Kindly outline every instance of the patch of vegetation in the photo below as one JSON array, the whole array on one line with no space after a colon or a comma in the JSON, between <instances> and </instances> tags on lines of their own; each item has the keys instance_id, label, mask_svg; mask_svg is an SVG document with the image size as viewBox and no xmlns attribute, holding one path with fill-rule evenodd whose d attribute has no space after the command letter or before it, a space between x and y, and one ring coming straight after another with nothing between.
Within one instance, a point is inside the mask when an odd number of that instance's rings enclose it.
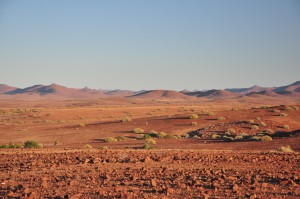
<instances>
[{"instance_id":1,"label":"patch of vegetation","mask_svg":"<svg viewBox=\"0 0 300 199\"><path fill-rule=\"evenodd\" d=\"M294 152L292 148L288 145L289 146L283 146L279 147L279 149L278 150L282 152Z\"/></svg>"},{"instance_id":2,"label":"patch of vegetation","mask_svg":"<svg viewBox=\"0 0 300 199\"><path fill-rule=\"evenodd\" d=\"M144 143L143 148L149 150L153 148L150 144L146 143Z\"/></svg>"},{"instance_id":3,"label":"patch of vegetation","mask_svg":"<svg viewBox=\"0 0 300 199\"><path fill-rule=\"evenodd\" d=\"M144 133L144 130L140 128L136 128L132 130L134 131L133 132L138 134L143 133Z\"/></svg>"},{"instance_id":4,"label":"patch of vegetation","mask_svg":"<svg viewBox=\"0 0 300 199\"><path fill-rule=\"evenodd\" d=\"M132 121L132 119L128 117L125 117L121 119L121 122L128 122Z\"/></svg>"},{"instance_id":5,"label":"patch of vegetation","mask_svg":"<svg viewBox=\"0 0 300 199\"><path fill-rule=\"evenodd\" d=\"M103 150L107 150L109 148L106 146L101 146L99 147L98 148L98 149Z\"/></svg>"},{"instance_id":6,"label":"patch of vegetation","mask_svg":"<svg viewBox=\"0 0 300 199\"><path fill-rule=\"evenodd\" d=\"M92 149L93 147L91 145L87 144L82 147L85 149Z\"/></svg>"},{"instance_id":7,"label":"patch of vegetation","mask_svg":"<svg viewBox=\"0 0 300 199\"><path fill-rule=\"evenodd\" d=\"M126 140L126 137L122 136L117 136L116 139L117 141L121 141Z\"/></svg>"},{"instance_id":8,"label":"patch of vegetation","mask_svg":"<svg viewBox=\"0 0 300 199\"><path fill-rule=\"evenodd\" d=\"M253 130L259 130L259 127L256 125L252 125L251 128Z\"/></svg>"},{"instance_id":9,"label":"patch of vegetation","mask_svg":"<svg viewBox=\"0 0 300 199\"><path fill-rule=\"evenodd\" d=\"M198 115L196 114L191 114L189 117L189 119L198 119Z\"/></svg>"},{"instance_id":10,"label":"patch of vegetation","mask_svg":"<svg viewBox=\"0 0 300 199\"><path fill-rule=\"evenodd\" d=\"M215 133L211 134L211 136L212 139L217 139L221 138L221 136Z\"/></svg>"},{"instance_id":11,"label":"patch of vegetation","mask_svg":"<svg viewBox=\"0 0 300 199\"><path fill-rule=\"evenodd\" d=\"M151 145L155 145L157 143L154 139L148 138L150 139L146 139L146 143L150 144Z\"/></svg>"},{"instance_id":12,"label":"patch of vegetation","mask_svg":"<svg viewBox=\"0 0 300 199\"><path fill-rule=\"evenodd\" d=\"M260 126L266 127L267 126L266 123L262 122L260 122L259 125Z\"/></svg>"},{"instance_id":13,"label":"patch of vegetation","mask_svg":"<svg viewBox=\"0 0 300 199\"><path fill-rule=\"evenodd\" d=\"M230 134L237 132L232 128L229 128L229 130L228 128L226 132Z\"/></svg>"},{"instance_id":14,"label":"patch of vegetation","mask_svg":"<svg viewBox=\"0 0 300 199\"><path fill-rule=\"evenodd\" d=\"M142 138L142 139L146 139L144 140L152 138L151 134L144 134Z\"/></svg>"},{"instance_id":15,"label":"patch of vegetation","mask_svg":"<svg viewBox=\"0 0 300 199\"><path fill-rule=\"evenodd\" d=\"M282 129L283 128L288 130L290 128L289 125L283 125Z\"/></svg>"},{"instance_id":16,"label":"patch of vegetation","mask_svg":"<svg viewBox=\"0 0 300 199\"><path fill-rule=\"evenodd\" d=\"M218 117L218 120L222 121L225 120L225 117Z\"/></svg>"},{"instance_id":17,"label":"patch of vegetation","mask_svg":"<svg viewBox=\"0 0 300 199\"><path fill-rule=\"evenodd\" d=\"M108 137L104 139L104 142L110 143L113 142L117 142L117 139L112 137Z\"/></svg>"},{"instance_id":18,"label":"patch of vegetation","mask_svg":"<svg viewBox=\"0 0 300 199\"><path fill-rule=\"evenodd\" d=\"M22 148L22 146L23 145L10 143L5 145L0 145L0 148L5 149L13 149Z\"/></svg>"},{"instance_id":19,"label":"patch of vegetation","mask_svg":"<svg viewBox=\"0 0 300 199\"><path fill-rule=\"evenodd\" d=\"M256 122L252 119L247 121L249 122L247 123L251 124L254 124Z\"/></svg>"},{"instance_id":20,"label":"patch of vegetation","mask_svg":"<svg viewBox=\"0 0 300 199\"><path fill-rule=\"evenodd\" d=\"M297 106L291 106L293 110L299 110L299 107Z\"/></svg>"},{"instance_id":21,"label":"patch of vegetation","mask_svg":"<svg viewBox=\"0 0 300 199\"><path fill-rule=\"evenodd\" d=\"M35 141L26 141L24 144L24 148L43 148L43 145Z\"/></svg>"},{"instance_id":22,"label":"patch of vegetation","mask_svg":"<svg viewBox=\"0 0 300 199\"><path fill-rule=\"evenodd\" d=\"M167 133L161 132L160 131L157 135L157 138L166 138L167 137Z\"/></svg>"},{"instance_id":23,"label":"patch of vegetation","mask_svg":"<svg viewBox=\"0 0 300 199\"><path fill-rule=\"evenodd\" d=\"M79 123L79 125L78 126L83 128L84 126L85 128L85 124L83 123Z\"/></svg>"},{"instance_id":24,"label":"patch of vegetation","mask_svg":"<svg viewBox=\"0 0 300 199\"><path fill-rule=\"evenodd\" d=\"M281 113L279 114L278 115L278 116L282 117L286 117L289 116L285 113Z\"/></svg>"},{"instance_id":25,"label":"patch of vegetation","mask_svg":"<svg viewBox=\"0 0 300 199\"><path fill-rule=\"evenodd\" d=\"M192 122L191 125L193 126L197 126L199 124L196 122Z\"/></svg>"}]
</instances>

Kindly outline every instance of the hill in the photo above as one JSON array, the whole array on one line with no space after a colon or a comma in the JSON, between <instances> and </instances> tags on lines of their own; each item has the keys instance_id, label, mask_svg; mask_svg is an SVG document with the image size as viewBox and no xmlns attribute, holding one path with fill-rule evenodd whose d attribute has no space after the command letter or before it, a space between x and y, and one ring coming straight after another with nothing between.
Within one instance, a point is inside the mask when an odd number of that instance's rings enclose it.
<instances>
[{"instance_id":1,"label":"hill","mask_svg":"<svg viewBox=\"0 0 300 199\"><path fill-rule=\"evenodd\" d=\"M191 98L191 97L179 92L171 90L149 90L151 91L146 91L141 93L130 96L128 97L134 98L151 99L158 99L162 98L175 99L187 99Z\"/></svg>"}]
</instances>

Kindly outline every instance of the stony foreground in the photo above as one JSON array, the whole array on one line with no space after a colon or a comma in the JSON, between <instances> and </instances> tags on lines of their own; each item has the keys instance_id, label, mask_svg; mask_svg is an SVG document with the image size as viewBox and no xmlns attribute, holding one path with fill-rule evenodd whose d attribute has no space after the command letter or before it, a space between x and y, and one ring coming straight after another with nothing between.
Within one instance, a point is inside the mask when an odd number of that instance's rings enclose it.
<instances>
[{"instance_id":1,"label":"stony foreground","mask_svg":"<svg viewBox=\"0 0 300 199\"><path fill-rule=\"evenodd\" d=\"M0 155L0 198L123 198L300 198L300 158L299 153L255 152L227 151L166 150L154 150L150 151L138 150L76 150L56 151L36 150L28 151L10 150L1 150Z\"/></svg>"}]
</instances>

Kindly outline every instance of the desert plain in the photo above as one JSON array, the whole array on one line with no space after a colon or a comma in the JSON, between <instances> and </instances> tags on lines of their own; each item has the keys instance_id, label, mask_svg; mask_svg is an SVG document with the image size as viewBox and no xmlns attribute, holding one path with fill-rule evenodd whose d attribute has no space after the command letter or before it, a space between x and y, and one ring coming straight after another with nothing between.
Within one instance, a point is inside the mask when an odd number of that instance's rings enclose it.
<instances>
[{"instance_id":1,"label":"desert plain","mask_svg":"<svg viewBox=\"0 0 300 199\"><path fill-rule=\"evenodd\" d=\"M83 98L37 97L33 94L1 95L0 102L0 198L169 198L300 198L300 100L298 94L292 97L269 93L255 93L251 95L229 95L226 91L217 92L218 96L200 98L182 93L161 91L146 92L142 95L134 95L130 97L116 96L101 98ZM23 147L28 140L40 143L38 148ZM67 92L62 88L54 85L61 92Z\"/></svg>"}]
</instances>

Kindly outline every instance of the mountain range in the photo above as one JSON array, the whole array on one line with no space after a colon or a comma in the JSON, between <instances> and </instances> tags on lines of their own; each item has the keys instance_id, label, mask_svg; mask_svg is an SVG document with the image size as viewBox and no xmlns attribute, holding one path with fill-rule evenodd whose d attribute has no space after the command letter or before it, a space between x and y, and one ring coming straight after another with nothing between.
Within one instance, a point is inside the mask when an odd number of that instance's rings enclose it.
<instances>
[{"instance_id":1,"label":"mountain range","mask_svg":"<svg viewBox=\"0 0 300 199\"><path fill-rule=\"evenodd\" d=\"M146 99L187 99L208 98L212 99L217 98L233 98L242 96L255 97L259 96L280 97L291 97L300 98L300 80L289 85L278 87L261 87L256 85L252 87L246 88L232 88L228 89L220 90L215 89L203 91L193 91L185 90L181 91L167 90L144 90L140 91L122 90L113 90L91 89L87 87L79 89L77 88L70 88L56 84L46 85L36 85L24 88L18 88L4 84L0 84L0 96L8 96L19 97L34 96L41 97L62 98L70 99L79 98L121 98Z\"/></svg>"}]
</instances>

